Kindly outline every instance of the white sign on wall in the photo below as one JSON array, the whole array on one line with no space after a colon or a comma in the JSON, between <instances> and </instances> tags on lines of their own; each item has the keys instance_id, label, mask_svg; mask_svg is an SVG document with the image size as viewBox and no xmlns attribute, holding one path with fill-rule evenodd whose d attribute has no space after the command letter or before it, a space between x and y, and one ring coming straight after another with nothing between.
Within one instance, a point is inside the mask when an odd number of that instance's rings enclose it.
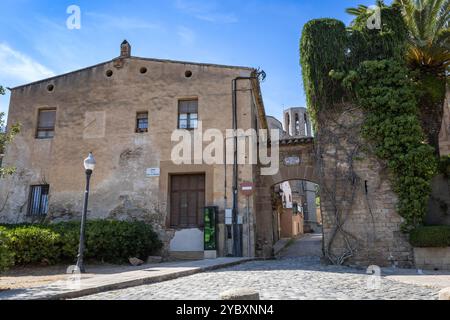
<instances>
[{"instance_id":1,"label":"white sign on wall","mask_svg":"<svg viewBox=\"0 0 450 320\"><path fill-rule=\"evenodd\" d=\"M299 165L301 161L300 157L296 156L290 156L292 157L287 157L284 159L284 163L286 166L290 166Z\"/></svg>"},{"instance_id":2,"label":"white sign on wall","mask_svg":"<svg viewBox=\"0 0 450 320\"><path fill-rule=\"evenodd\" d=\"M148 168L146 171L147 178L148 177L159 177L160 175L160 168Z\"/></svg>"}]
</instances>

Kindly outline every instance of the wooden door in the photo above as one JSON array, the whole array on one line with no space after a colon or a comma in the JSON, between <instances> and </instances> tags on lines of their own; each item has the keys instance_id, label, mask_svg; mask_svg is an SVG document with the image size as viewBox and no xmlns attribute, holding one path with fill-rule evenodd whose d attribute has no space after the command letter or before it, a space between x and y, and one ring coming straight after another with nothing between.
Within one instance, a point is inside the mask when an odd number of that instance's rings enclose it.
<instances>
[{"instance_id":1,"label":"wooden door","mask_svg":"<svg viewBox=\"0 0 450 320\"><path fill-rule=\"evenodd\" d=\"M170 208L170 225L174 228L200 228L204 226L203 215L203 210L205 206L205 174L193 174L191 175L175 175L171 176Z\"/></svg>"}]
</instances>

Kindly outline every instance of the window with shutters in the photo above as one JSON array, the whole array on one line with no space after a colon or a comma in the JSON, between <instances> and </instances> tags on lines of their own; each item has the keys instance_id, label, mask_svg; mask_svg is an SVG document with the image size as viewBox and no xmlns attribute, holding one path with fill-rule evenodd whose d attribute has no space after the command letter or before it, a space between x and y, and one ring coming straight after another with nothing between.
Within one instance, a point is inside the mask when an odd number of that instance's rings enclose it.
<instances>
[{"instance_id":1,"label":"window with shutters","mask_svg":"<svg viewBox=\"0 0 450 320\"><path fill-rule=\"evenodd\" d=\"M148 132L149 125L148 120L148 112L138 112L136 118L136 132L139 133L143 133Z\"/></svg>"},{"instance_id":2,"label":"window with shutters","mask_svg":"<svg viewBox=\"0 0 450 320\"><path fill-rule=\"evenodd\" d=\"M43 216L47 215L48 211L48 207L49 185L34 185L36 186L31 186L30 190L30 194L28 210L28 216Z\"/></svg>"},{"instance_id":3,"label":"window with shutters","mask_svg":"<svg viewBox=\"0 0 450 320\"><path fill-rule=\"evenodd\" d=\"M196 129L198 125L198 100L180 100L178 108L178 129Z\"/></svg>"},{"instance_id":4,"label":"window with shutters","mask_svg":"<svg viewBox=\"0 0 450 320\"><path fill-rule=\"evenodd\" d=\"M37 131L36 138L41 139L49 139L54 137L55 125L56 113L56 109L46 109L44 110L39 110L38 121Z\"/></svg>"}]
</instances>

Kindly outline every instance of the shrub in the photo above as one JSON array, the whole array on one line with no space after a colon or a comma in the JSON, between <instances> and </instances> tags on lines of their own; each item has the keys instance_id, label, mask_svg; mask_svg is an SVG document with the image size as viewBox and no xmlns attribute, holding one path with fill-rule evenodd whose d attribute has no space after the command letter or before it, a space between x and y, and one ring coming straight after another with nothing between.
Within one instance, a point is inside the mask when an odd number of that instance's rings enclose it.
<instances>
[{"instance_id":1,"label":"shrub","mask_svg":"<svg viewBox=\"0 0 450 320\"><path fill-rule=\"evenodd\" d=\"M7 237L5 233L6 229L2 227L0 227L0 272L6 271L8 269L12 266L14 265L14 261L13 254L7 245Z\"/></svg>"},{"instance_id":2,"label":"shrub","mask_svg":"<svg viewBox=\"0 0 450 320\"><path fill-rule=\"evenodd\" d=\"M117 263L125 262L131 257L137 257L145 260L149 255L153 254L156 250L160 249L162 245L152 227L142 222L134 222L112 221L99 220L95 221L88 221L86 228L86 245L85 258L104 262ZM49 226L55 231L61 235L61 253L62 259L74 259L78 251L80 222L69 222Z\"/></svg>"},{"instance_id":3,"label":"shrub","mask_svg":"<svg viewBox=\"0 0 450 320\"><path fill-rule=\"evenodd\" d=\"M428 226L424 227L420 227L413 230L410 234L410 243L415 247L450 247L450 226Z\"/></svg>"},{"instance_id":4,"label":"shrub","mask_svg":"<svg viewBox=\"0 0 450 320\"><path fill-rule=\"evenodd\" d=\"M72 262L76 261L78 251L80 231L80 222L67 222L47 225L9 225L2 228L7 239L6 246L15 255L15 263L19 265L37 263L44 261L51 263ZM86 243L85 260L114 263L126 262L131 257L137 257L144 260L149 256L155 253L162 245L152 227L142 222L129 222L98 220L86 222Z\"/></svg>"},{"instance_id":5,"label":"shrub","mask_svg":"<svg viewBox=\"0 0 450 320\"><path fill-rule=\"evenodd\" d=\"M59 261L60 251L60 235L41 226L22 226L8 230L5 232L7 236L7 245L14 255L15 264L29 264L45 262L52 263Z\"/></svg>"}]
</instances>

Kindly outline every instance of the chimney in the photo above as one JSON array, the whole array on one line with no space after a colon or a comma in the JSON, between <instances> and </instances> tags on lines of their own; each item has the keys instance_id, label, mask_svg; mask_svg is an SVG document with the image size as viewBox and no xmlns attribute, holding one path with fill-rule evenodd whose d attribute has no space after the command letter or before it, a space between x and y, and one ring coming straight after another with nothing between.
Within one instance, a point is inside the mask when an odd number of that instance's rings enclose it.
<instances>
[{"instance_id":1,"label":"chimney","mask_svg":"<svg viewBox=\"0 0 450 320\"><path fill-rule=\"evenodd\" d=\"M121 45L121 52L120 57L123 58L131 57L131 46L128 42L127 40L124 40Z\"/></svg>"}]
</instances>

